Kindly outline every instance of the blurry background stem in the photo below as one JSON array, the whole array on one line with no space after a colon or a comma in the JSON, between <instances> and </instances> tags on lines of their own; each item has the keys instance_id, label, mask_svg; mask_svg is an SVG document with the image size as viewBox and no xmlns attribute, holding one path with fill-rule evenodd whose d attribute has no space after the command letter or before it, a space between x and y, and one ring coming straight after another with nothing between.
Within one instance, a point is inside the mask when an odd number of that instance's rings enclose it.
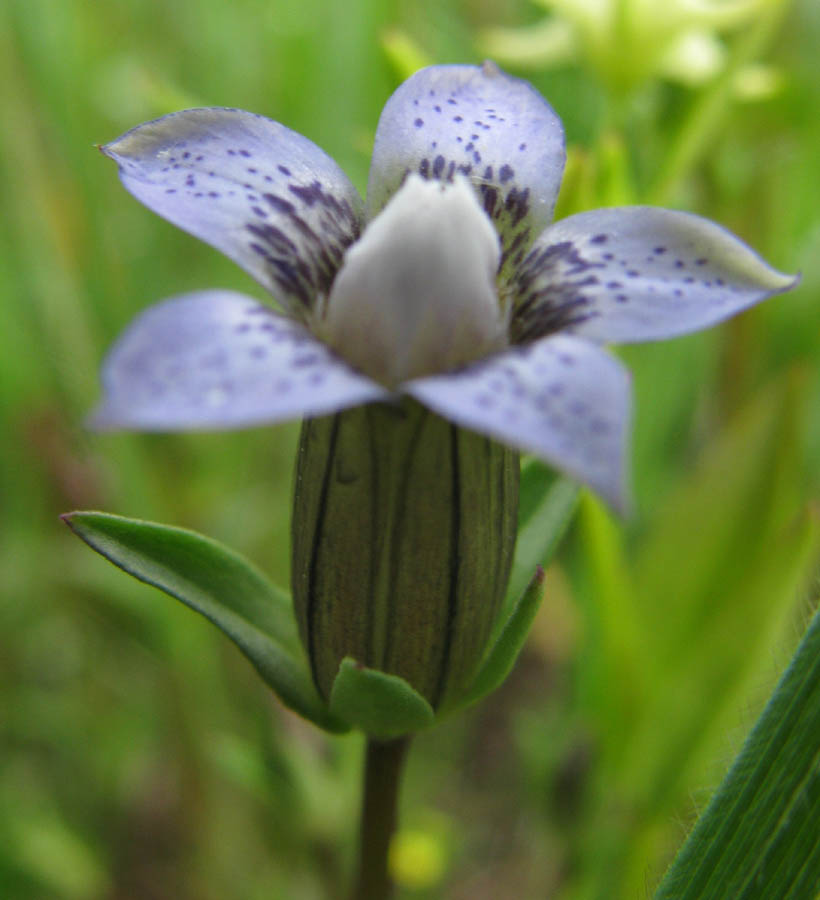
<instances>
[{"instance_id":1,"label":"blurry background stem","mask_svg":"<svg viewBox=\"0 0 820 900\"><path fill-rule=\"evenodd\" d=\"M410 738L405 737L384 742L368 738L365 759L364 783L360 827L358 869L351 900L386 900L392 895L392 881L388 872L388 858L390 842L397 825L397 805L400 782Z\"/></svg>"},{"instance_id":2,"label":"blurry background stem","mask_svg":"<svg viewBox=\"0 0 820 900\"><path fill-rule=\"evenodd\" d=\"M758 56L771 42L788 7L787 3L777 2L769 4L761 10L753 27L735 43L728 64L712 83L703 89L692 105L671 145L654 184L650 187L645 202L660 205L668 203L678 185L697 163L710 146L716 131L726 119L728 107L738 74L743 67L754 62Z\"/></svg>"}]
</instances>

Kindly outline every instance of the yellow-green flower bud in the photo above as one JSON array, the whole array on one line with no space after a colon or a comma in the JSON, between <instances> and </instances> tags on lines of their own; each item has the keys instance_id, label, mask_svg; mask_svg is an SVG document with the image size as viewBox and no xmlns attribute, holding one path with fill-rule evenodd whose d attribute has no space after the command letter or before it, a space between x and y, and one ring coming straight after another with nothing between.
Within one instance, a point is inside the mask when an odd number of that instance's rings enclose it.
<instances>
[{"instance_id":1,"label":"yellow-green flower bud","mask_svg":"<svg viewBox=\"0 0 820 900\"><path fill-rule=\"evenodd\" d=\"M371 404L303 422L297 467L293 527L293 592L296 615L318 689L328 699L341 659L350 655L365 666L403 677L436 708L459 699L481 659L507 585L516 533L519 464L516 452L487 438L449 423L407 397L396 404Z\"/></svg>"}]
</instances>

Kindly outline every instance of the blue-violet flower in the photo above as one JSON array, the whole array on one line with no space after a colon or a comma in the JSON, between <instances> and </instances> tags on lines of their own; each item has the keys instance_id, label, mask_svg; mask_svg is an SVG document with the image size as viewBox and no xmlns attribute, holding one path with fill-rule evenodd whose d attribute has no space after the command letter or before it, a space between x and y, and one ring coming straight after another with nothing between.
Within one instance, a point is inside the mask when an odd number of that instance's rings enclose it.
<instances>
[{"instance_id":1,"label":"blue-violet flower","mask_svg":"<svg viewBox=\"0 0 820 900\"><path fill-rule=\"evenodd\" d=\"M232 428L301 417L332 424L304 430L295 511L309 524L294 522L294 600L317 684L326 697L344 655L404 676L434 704L463 685L479 659L506 584L514 537L515 456L499 445L534 454L597 491L618 509L626 504L625 460L630 417L629 373L601 344L655 340L702 329L795 284L720 226L688 213L644 206L586 211L550 225L565 161L563 129L555 112L532 87L489 64L424 68L399 87L384 107L376 135L366 206L341 169L310 140L267 118L232 108L192 109L140 125L101 149L118 163L123 185L149 208L227 254L271 292L282 313L231 290L210 290L172 298L142 313L115 345L103 367L104 399L94 418L97 427L154 430ZM475 614L482 582L491 586L479 630L460 642L453 634L468 593ZM360 498L327 500L330 462L335 484L368 483ZM499 542L468 537L488 517L498 518ZM339 569L317 600L315 583L334 559ZM416 457L410 451L427 427L435 433ZM401 413L401 438L389 435L392 411ZM466 479L466 471L480 457L489 466ZM451 683L447 659L456 653L459 673ZM359 628L355 604L367 607L368 620ZM417 583L403 573L401 560L416 568ZM324 525L328 509L335 509L333 536ZM375 462L349 465L372 450ZM382 502L398 505L379 519ZM349 417L316 419L349 410Z\"/></svg>"},{"instance_id":2,"label":"blue-violet flower","mask_svg":"<svg viewBox=\"0 0 820 900\"><path fill-rule=\"evenodd\" d=\"M565 158L562 123L534 88L488 64L482 66L432 66L413 75L388 100L378 127L369 181L367 214L356 190L336 164L309 140L262 116L234 109L193 109L138 126L101 149L118 163L124 186L150 209L228 254L272 293L284 310L283 316L238 293L214 290L169 299L139 317L111 352L103 371L105 399L95 418L97 426L160 430L237 427L321 414L406 393L448 419L537 455L597 490L617 507L624 501L624 453L629 415L628 377L621 364L600 348L602 343L664 339L706 327L795 284L795 277L777 273L728 231L692 214L648 207L611 208L582 213L550 225Z\"/></svg>"}]
</instances>

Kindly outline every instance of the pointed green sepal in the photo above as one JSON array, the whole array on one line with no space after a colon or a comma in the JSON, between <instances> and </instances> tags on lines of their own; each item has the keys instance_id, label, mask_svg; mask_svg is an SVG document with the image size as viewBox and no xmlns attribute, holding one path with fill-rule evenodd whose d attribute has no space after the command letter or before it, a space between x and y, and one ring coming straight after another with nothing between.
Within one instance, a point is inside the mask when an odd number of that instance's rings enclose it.
<instances>
[{"instance_id":1,"label":"pointed green sepal","mask_svg":"<svg viewBox=\"0 0 820 900\"><path fill-rule=\"evenodd\" d=\"M500 686L510 673L526 640L543 596L544 570L538 566L533 577L485 658L470 688L462 699L458 701L458 706L465 706L477 702Z\"/></svg>"},{"instance_id":2,"label":"pointed green sepal","mask_svg":"<svg viewBox=\"0 0 820 900\"><path fill-rule=\"evenodd\" d=\"M158 588L206 617L235 643L285 705L324 729L335 732L347 730L345 725L331 714L315 690L298 638L289 599L247 560L215 541L188 530L97 512L72 512L61 517L76 535L112 563L139 580Z\"/></svg>"},{"instance_id":3,"label":"pointed green sepal","mask_svg":"<svg viewBox=\"0 0 820 900\"><path fill-rule=\"evenodd\" d=\"M572 480L555 474L553 470L538 460L531 460L521 470L522 499L518 519L519 529L509 586L504 605L495 625L488 649L468 690L445 708L450 711L475 703L499 687L510 673L523 647L543 596L544 567L549 563L574 514L578 502L579 486Z\"/></svg>"},{"instance_id":4,"label":"pointed green sepal","mask_svg":"<svg viewBox=\"0 0 820 900\"><path fill-rule=\"evenodd\" d=\"M331 713L372 737L383 739L393 738L420 730L433 724L435 716L432 706L401 677L366 668L351 657L345 657L342 661L331 689L330 702Z\"/></svg>"},{"instance_id":5,"label":"pointed green sepal","mask_svg":"<svg viewBox=\"0 0 820 900\"><path fill-rule=\"evenodd\" d=\"M577 483L567 478L555 475L550 468L539 460L532 459L521 470L521 504L518 522L518 535L507 594L493 636L497 637L527 587L537 566L547 567L568 527L576 510L580 489Z\"/></svg>"}]
</instances>

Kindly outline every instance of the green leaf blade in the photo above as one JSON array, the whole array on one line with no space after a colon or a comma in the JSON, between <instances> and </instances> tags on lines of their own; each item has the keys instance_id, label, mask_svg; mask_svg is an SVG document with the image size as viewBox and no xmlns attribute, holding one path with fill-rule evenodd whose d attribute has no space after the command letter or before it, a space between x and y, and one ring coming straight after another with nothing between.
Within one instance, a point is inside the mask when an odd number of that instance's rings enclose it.
<instances>
[{"instance_id":1,"label":"green leaf blade","mask_svg":"<svg viewBox=\"0 0 820 900\"><path fill-rule=\"evenodd\" d=\"M735 763L660 885L654 900L723 900L764 896L774 898L815 896L820 888L820 734L820 617L818 613Z\"/></svg>"},{"instance_id":2,"label":"green leaf blade","mask_svg":"<svg viewBox=\"0 0 820 900\"><path fill-rule=\"evenodd\" d=\"M245 559L217 542L189 530L97 512L72 512L62 517L71 530L95 551L127 573L175 598L207 618L234 642L284 704L321 727L331 731L344 731L346 727L330 714L314 688L298 638L289 600Z\"/></svg>"}]
</instances>

